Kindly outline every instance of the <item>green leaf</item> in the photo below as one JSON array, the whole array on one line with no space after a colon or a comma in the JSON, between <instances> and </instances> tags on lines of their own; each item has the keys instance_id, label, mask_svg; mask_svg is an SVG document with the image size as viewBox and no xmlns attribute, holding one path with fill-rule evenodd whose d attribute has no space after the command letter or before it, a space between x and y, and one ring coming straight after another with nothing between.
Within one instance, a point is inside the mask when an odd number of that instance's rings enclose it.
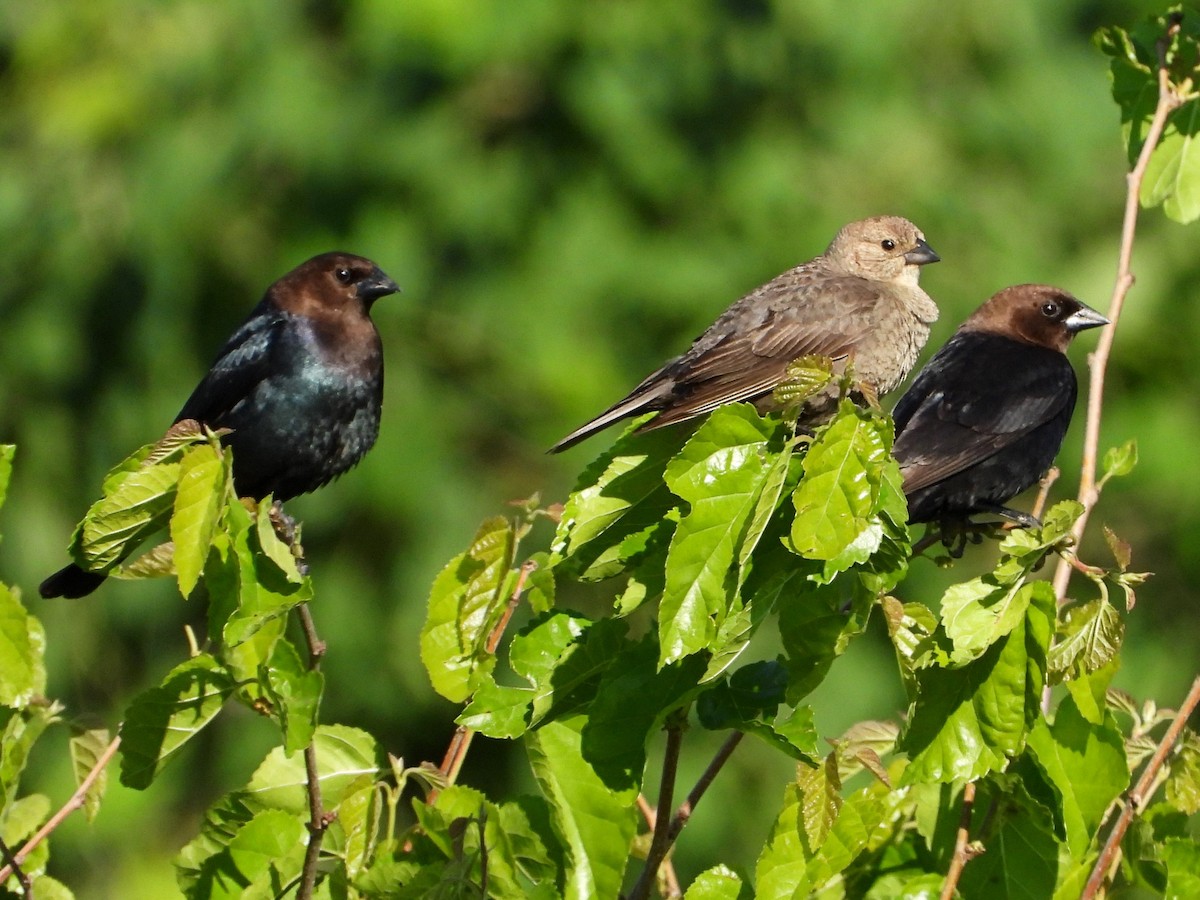
<instances>
[{"instance_id":1,"label":"green leaf","mask_svg":"<svg viewBox=\"0 0 1200 900\"><path fill-rule=\"evenodd\" d=\"M4 815L0 819L0 837L9 848L20 848L49 818L51 811L50 799L43 794L30 794L18 799L4 801ZM48 842L43 841L25 859L22 865L23 872L35 874L45 869L49 858ZM5 884L15 892L17 883L15 879L9 879ZM41 899L40 885L42 878L35 882L40 889L34 893L37 898ZM4 892L5 897L18 897L22 894Z\"/></svg>"},{"instance_id":2,"label":"green leaf","mask_svg":"<svg viewBox=\"0 0 1200 900\"><path fill-rule=\"evenodd\" d=\"M856 575L851 574L829 585L811 586L805 592L797 591L784 603L779 603L779 633L784 652L784 663L789 673L788 701L794 704L800 702L824 679L835 659L847 649L851 640L864 631L875 596Z\"/></svg>"},{"instance_id":3,"label":"green leaf","mask_svg":"<svg viewBox=\"0 0 1200 900\"><path fill-rule=\"evenodd\" d=\"M535 779L550 805L551 826L566 852L564 896L567 900L588 900L595 897L616 897L620 892L630 844L637 829L636 786L617 791L610 790L581 754L582 734L587 721L582 715L551 722L525 736L526 746Z\"/></svg>"},{"instance_id":4,"label":"green leaf","mask_svg":"<svg viewBox=\"0 0 1200 900\"><path fill-rule=\"evenodd\" d=\"M785 699L788 682L787 671L779 662L761 661L743 667L728 678L706 689L698 698L697 711L701 724L711 730L735 729L755 734L787 754L812 764L817 754L817 737L811 708L778 711Z\"/></svg>"},{"instance_id":5,"label":"green leaf","mask_svg":"<svg viewBox=\"0 0 1200 900\"><path fill-rule=\"evenodd\" d=\"M1190 816L1200 811L1200 741L1194 733L1185 732L1185 737L1174 756L1170 761L1169 774L1166 784L1166 801Z\"/></svg>"},{"instance_id":6,"label":"green leaf","mask_svg":"<svg viewBox=\"0 0 1200 900\"><path fill-rule=\"evenodd\" d=\"M879 548L884 533L875 515L884 468L890 457L890 424L845 400L833 422L816 436L804 460L804 477L793 496L796 513L791 532L791 543L794 551L805 558L817 560L838 560L841 568L864 561Z\"/></svg>"},{"instance_id":7,"label":"green leaf","mask_svg":"<svg viewBox=\"0 0 1200 900\"><path fill-rule=\"evenodd\" d=\"M236 685L228 673L210 654L201 654L181 664L169 673L160 685L143 692L135 698L128 709L121 729L122 745L121 781L126 786L137 789L146 789L172 756L216 716Z\"/></svg>"},{"instance_id":8,"label":"green leaf","mask_svg":"<svg viewBox=\"0 0 1200 900\"><path fill-rule=\"evenodd\" d=\"M1138 447L1136 441L1132 439L1117 447L1113 447L1106 451L1103 461L1104 474L1102 479L1102 483L1113 477L1122 477L1131 473L1138 462Z\"/></svg>"},{"instance_id":9,"label":"green leaf","mask_svg":"<svg viewBox=\"0 0 1200 900\"><path fill-rule=\"evenodd\" d=\"M228 490L231 470L221 453L212 445L202 444L188 450L180 462L178 482L170 525L170 533L174 546L174 563L180 590L185 599L190 595L200 577Z\"/></svg>"},{"instance_id":10,"label":"green leaf","mask_svg":"<svg viewBox=\"0 0 1200 900\"><path fill-rule=\"evenodd\" d=\"M14 590L0 582L0 705L22 709L36 697L44 694L46 687L46 675L43 657L45 645L45 632L38 619L27 613Z\"/></svg>"},{"instance_id":11,"label":"green leaf","mask_svg":"<svg viewBox=\"0 0 1200 900\"><path fill-rule=\"evenodd\" d=\"M1165 896L1173 898L1200 897L1200 849L1192 838L1186 839L1172 839L1165 842L1162 849L1162 859L1167 871L1167 879Z\"/></svg>"},{"instance_id":12,"label":"green leaf","mask_svg":"<svg viewBox=\"0 0 1200 900\"><path fill-rule=\"evenodd\" d=\"M941 616L945 632L953 644L952 660L959 665L976 658L999 639L1008 633L1022 621L1031 602L1054 605L1055 599L1052 585L1044 581L1029 583L1018 582L1011 585L997 584L992 576L984 576L949 588L943 596L941 603Z\"/></svg>"},{"instance_id":13,"label":"green leaf","mask_svg":"<svg viewBox=\"0 0 1200 900\"><path fill-rule=\"evenodd\" d=\"M1064 824L1068 847L1074 860L1082 859L1092 847L1095 835L1109 806L1129 785L1130 778L1122 736L1111 716L1104 725L1092 725L1080 714L1072 699L1068 696L1059 705L1053 725L1047 725L1044 719L1038 719L1029 735L1028 746L1030 755L1054 791Z\"/></svg>"},{"instance_id":14,"label":"green leaf","mask_svg":"<svg viewBox=\"0 0 1200 900\"><path fill-rule=\"evenodd\" d=\"M264 694L271 702L283 729L285 754L291 754L306 747L310 742L317 725L324 680L322 673L311 669L302 661L296 648L287 640L281 640L275 645L270 659L260 670L260 681Z\"/></svg>"},{"instance_id":15,"label":"green leaf","mask_svg":"<svg viewBox=\"0 0 1200 900\"><path fill-rule=\"evenodd\" d=\"M623 570L640 546L640 542L626 543L630 538L659 527L677 503L663 483L663 472L667 463L680 449L680 437L674 428L638 434L628 432L584 471L565 505L551 551L552 565L570 572L583 580L599 580Z\"/></svg>"},{"instance_id":16,"label":"green leaf","mask_svg":"<svg viewBox=\"0 0 1200 900\"><path fill-rule=\"evenodd\" d=\"M237 682L257 682L260 667L270 659L276 643L284 633L288 613L296 606L311 599L313 594L311 580L306 578L300 583L294 583L264 551L256 521L242 503L233 503L226 508L225 525L229 542L213 544L217 559L211 558L205 572L215 608L210 610L210 619L236 598L236 608L229 612L220 631L223 638L222 659Z\"/></svg>"},{"instance_id":17,"label":"green leaf","mask_svg":"<svg viewBox=\"0 0 1200 900\"><path fill-rule=\"evenodd\" d=\"M1021 623L1007 635L990 646L979 658L963 667L930 666L917 672L918 694L910 713L901 748L908 752L911 761L903 776L903 784L976 780L990 772L1004 770L1009 759L1022 751L1029 728L1040 714L1040 696L1044 684L1045 656L1053 614L1053 603L1048 606L1036 595Z\"/></svg>"},{"instance_id":18,"label":"green leaf","mask_svg":"<svg viewBox=\"0 0 1200 900\"><path fill-rule=\"evenodd\" d=\"M96 767L112 741L111 736L107 729L92 729L73 735L70 740L70 757L76 785L80 786ZM99 811L101 802L106 790L108 772L106 768L101 770L84 795L83 800L83 808L88 822L94 821Z\"/></svg>"},{"instance_id":19,"label":"green leaf","mask_svg":"<svg viewBox=\"0 0 1200 900\"><path fill-rule=\"evenodd\" d=\"M756 870L755 889L757 900L789 900L814 894L841 877L858 855L876 838L887 831L888 810L884 803L869 790L857 791L842 801L831 824L810 830L815 821L828 822L831 796L825 789L807 793L797 782L786 789L784 806L775 824L767 844L759 857Z\"/></svg>"},{"instance_id":20,"label":"green leaf","mask_svg":"<svg viewBox=\"0 0 1200 900\"><path fill-rule=\"evenodd\" d=\"M194 841L181 852L178 865L190 897L271 898L280 896L279 886L296 882L302 868L307 840L304 825L295 817L279 810L263 810L243 823L227 821L236 828L221 842L212 841L202 844Z\"/></svg>"},{"instance_id":21,"label":"green leaf","mask_svg":"<svg viewBox=\"0 0 1200 900\"><path fill-rule=\"evenodd\" d=\"M1060 844L1055 835L1049 813L1028 795L1018 782L1000 787L986 781L981 783L975 801L977 809L988 809L994 804L998 813L993 818L985 852L964 868L960 883L962 897L977 897L992 900L1037 900L1053 896L1059 862Z\"/></svg>"},{"instance_id":22,"label":"green leaf","mask_svg":"<svg viewBox=\"0 0 1200 900\"><path fill-rule=\"evenodd\" d=\"M15 799L22 774L28 761L31 750L47 727L57 721L62 708L56 704L30 706L23 710L0 708L0 810L4 810Z\"/></svg>"},{"instance_id":23,"label":"green leaf","mask_svg":"<svg viewBox=\"0 0 1200 900\"><path fill-rule=\"evenodd\" d=\"M8 486L10 481L12 470L12 466L16 448L13 444L0 444L0 506L3 506L6 499Z\"/></svg>"},{"instance_id":24,"label":"green leaf","mask_svg":"<svg viewBox=\"0 0 1200 900\"><path fill-rule=\"evenodd\" d=\"M686 705L699 692L699 680L705 669L705 660L697 655L660 669L655 665L658 655L656 642L649 635L639 643L627 645L602 675L582 733L582 753L597 775L613 790L635 789L640 782L646 761L645 746L650 734L673 711Z\"/></svg>"},{"instance_id":25,"label":"green leaf","mask_svg":"<svg viewBox=\"0 0 1200 900\"><path fill-rule=\"evenodd\" d=\"M1150 208L1161 204L1167 217L1186 225L1200 216L1200 143L1197 139L1197 132L1200 128L1200 103L1192 100L1173 112L1168 120L1168 124L1151 156L1144 175L1139 200L1144 207Z\"/></svg>"},{"instance_id":26,"label":"green leaf","mask_svg":"<svg viewBox=\"0 0 1200 900\"><path fill-rule=\"evenodd\" d=\"M486 650L486 642L500 612L507 601L505 590L515 555L515 538L510 523L504 517L493 517L482 524L468 550L454 558L435 579L428 602L428 613L420 638L421 657L435 689L444 697L454 702L461 702L471 695L495 665L495 656Z\"/></svg>"},{"instance_id":27,"label":"green leaf","mask_svg":"<svg viewBox=\"0 0 1200 900\"><path fill-rule=\"evenodd\" d=\"M684 900L737 900L742 887L742 881L734 871L723 865L718 865L699 874L689 886L684 896Z\"/></svg>"},{"instance_id":28,"label":"green leaf","mask_svg":"<svg viewBox=\"0 0 1200 900\"><path fill-rule=\"evenodd\" d=\"M71 547L72 556L81 567L93 571L107 571L128 555L149 535L165 526L173 509L181 463L169 459L152 464L143 464L142 460L149 454L151 447L143 447L116 467L105 480L102 499L92 505L77 529Z\"/></svg>"},{"instance_id":29,"label":"green leaf","mask_svg":"<svg viewBox=\"0 0 1200 900\"><path fill-rule=\"evenodd\" d=\"M304 577L299 570L296 557L291 546L282 539L276 529L271 515L272 503L268 496L259 503L255 515L255 526L258 545L266 559L272 562L284 579L293 584L300 584Z\"/></svg>"},{"instance_id":30,"label":"green leaf","mask_svg":"<svg viewBox=\"0 0 1200 900\"><path fill-rule=\"evenodd\" d=\"M1079 605L1073 605L1064 612L1059 628L1060 632L1048 658L1049 667L1053 681L1075 678L1100 669L1116 658L1124 638L1124 625L1119 611L1104 598L1100 597Z\"/></svg>"},{"instance_id":31,"label":"green leaf","mask_svg":"<svg viewBox=\"0 0 1200 900\"><path fill-rule=\"evenodd\" d=\"M373 782L384 769L382 750L370 735L360 730L338 725L317 727L313 740L323 804L332 810L348 795ZM270 752L252 776L242 796L246 802L259 809L278 809L296 816L305 816L308 808L307 776L303 754L286 755L282 748L277 747Z\"/></svg>"},{"instance_id":32,"label":"green leaf","mask_svg":"<svg viewBox=\"0 0 1200 900\"><path fill-rule=\"evenodd\" d=\"M796 359L789 363L785 371L785 377L773 391L773 400L782 407L797 406L819 393L831 384L834 378L834 366L832 358L816 355L807 355Z\"/></svg>"},{"instance_id":33,"label":"green leaf","mask_svg":"<svg viewBox=\"0 0 1200 900\"><path fill-rule=\"evenodd\" d=\"M677 527L668 552L665 587L659 611L660 665L664 666L709 647L730 610L737 581L730 572L748 526L758 511L759 499L769 480L781 485L782 475L767 454L767 444L777 429L757 415L748 404L721 407L710 416L667 467L664 478L671 491L689 503L689 509Z\"/></svg>"},{"instance_id":34,"label":"green leaf","mask_svg":"<svg viewBox=\"0 0 1200 900\"><path fill-rule=\"evenodd\" d=\"M520 687L500 686L491 676L482 683L457 721L490 737L515 738L548 716L566 714L593 699L601 675L612 665L626 645L627 624L610 618L596 622L574 614L554 611L530 623L511 642L509 654L510 668L528 683Z\"/></svg>"}]
</instances>

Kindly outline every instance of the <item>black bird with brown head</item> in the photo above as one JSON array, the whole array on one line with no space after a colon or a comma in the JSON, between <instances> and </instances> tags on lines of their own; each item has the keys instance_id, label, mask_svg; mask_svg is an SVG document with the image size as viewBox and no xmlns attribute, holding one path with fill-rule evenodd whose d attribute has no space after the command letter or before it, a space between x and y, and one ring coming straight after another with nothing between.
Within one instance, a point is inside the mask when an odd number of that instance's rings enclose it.
<instances>
[{"instance_id":1,"label":"black bird with brown head","mask_svg":"<svg viewBox=\"0 0 1200 900\"><path fill-rule=\"evenodd\" d=\"M308 260L273 283L244 323L234 332L174 420L178 422L191 419L214 429L231 429L222 441L234 451L233 483L239 496L261 499L271 493L279 502L317 489L359 462L378 436L383 388L383 358L380 337L369 315L373 301L399 290L397 286L373 261L351 254L331 251ZM73 564L48 577L38 588L43 597L80 597L94 591L107 576L86 571Z\"/></svg>"},{"instance_id":2,"label":"black bird with brown head","mask_svg":"<svg viewBox=\"0 0 1200 900\"><path fill-rule=\"evenodd\" d=\"M995 513L1026 526L1037 524L1033 516L1003 506L1010 498L1032 486L1048 470L1060 448L1077 400L1077 379L1065 352L1077 332L1109 323L1107 319L1064 290L1046 285L1028 284L1006 288L993 296L966 320L923 369L893 410L897 436L893 452L900 465L911 522L961 521L976 513Z\"/></svg>"}]
</instances>

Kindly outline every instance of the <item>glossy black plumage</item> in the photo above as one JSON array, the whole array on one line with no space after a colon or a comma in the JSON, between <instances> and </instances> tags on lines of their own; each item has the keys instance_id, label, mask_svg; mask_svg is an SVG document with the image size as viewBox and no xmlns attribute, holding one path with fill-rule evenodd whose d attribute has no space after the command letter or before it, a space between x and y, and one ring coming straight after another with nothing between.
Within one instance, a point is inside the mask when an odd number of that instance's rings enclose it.
<instances>
[{"instance_id":1,"label":"glossy black plumage","mask_svg":"<svg viewBox=\"0 0 1200 900\"><path fill-rule=\"evenodd\" d=\"M399 290L395 283L370 260L344 253L328 253L312 258L276 281L218 354L212 366L175 418L175 423L191 418L212 428L233 429L222 441L234 451L234 484L238 495L260 499L271 493L280 502L316 489L355 465L373 445L378 434L383 386L383 361L380 337L368 314L374 300ZM46 579L39 588L42 597L87 595L103 582L104 574L87 572L72 564Z\"/></svg>"},{"instance_id":2,"label":"glossy black plumage","mask_svg":"<svg viewBox=\"0 0 1200 900\"><path fill-rule=\"evenodd\" d=\"M1064 352L1076 332L1108 323L1106 319L1063 290L1043 285L1020 285L1000 291L971 316L927 364L895 407L896 439L893 452L900 464L911 522L962 520L976 513L994 513L1030 525L1032 518L1003 506L1012 497L1035 484L1053 462L1068 427L1077 400L1077 379Z\"/></svg>"}]
</instances>

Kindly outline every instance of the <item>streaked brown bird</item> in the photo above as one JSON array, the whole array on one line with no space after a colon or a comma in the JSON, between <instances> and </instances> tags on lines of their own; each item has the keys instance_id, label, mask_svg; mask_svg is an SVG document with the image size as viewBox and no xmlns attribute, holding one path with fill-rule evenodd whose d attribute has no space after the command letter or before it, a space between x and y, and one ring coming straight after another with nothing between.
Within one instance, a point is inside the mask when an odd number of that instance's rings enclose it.
<instances>
[{"instance_id":1,"label":"streaked brown bird","mask_svg":"<svg viewBox=\"0 0 1200 900\"><path fill-rule=\"evenodd\" d=\"M818 355L832 358L841 370L850 359L857 382L871 399L897 387L911 369L939 313L936 304L918 285L920 267L940 260L914 224L902 217L879 216L843 226L822 255L785 272L735 302L684 353L647 377L626 397L555 444L550 452L559 452L626 417L654 411L660 414L639 428L646 431L697 417L730 402L751 401L763 412L774 408L771 392L784 380L788 364L802 356Z\"/></svg>"},{"instance_id":2,"label":"streaked brown bird","mask_svg":"<svg viewBox=\"0 0 1200 900\"><path fill-rule=\"evenodd\" d=\"M1046 285L1024 284L1000 290L971 315L928 363L894 408L896 435L893 453L900 464L911 523L963 520L976 513L993 513L1026 526L1038 524L1031 515L1003 506L1012 497L1034 485L1054 462L1071 419L1078 394L1076 375L1064 352L1077 332L1107 324L1109 320L1064 290Z\"/></svg>"},{"instance_id":3,"label":"streaked brown bird","mask_svg":"<svg viewBox=\"0 0 1200 900\"><path fill-rule=\"evenodd\" d=\"M368 313L374 301L400 288L370 259L334 251L310 259L272 284L250 315L228 340L209 370L176 417L175 422L191 419L215 429L231 429L222 442L233 449L233 480L238 496L261 499L271 493L278 502L315 490L360 462L378 436L383 386L383 358L380 337ZM92 592L106 579L105 573L89 572L72 563L44 580L38 589L42 597L82 597Z\"/></svg>"}]
</instances>

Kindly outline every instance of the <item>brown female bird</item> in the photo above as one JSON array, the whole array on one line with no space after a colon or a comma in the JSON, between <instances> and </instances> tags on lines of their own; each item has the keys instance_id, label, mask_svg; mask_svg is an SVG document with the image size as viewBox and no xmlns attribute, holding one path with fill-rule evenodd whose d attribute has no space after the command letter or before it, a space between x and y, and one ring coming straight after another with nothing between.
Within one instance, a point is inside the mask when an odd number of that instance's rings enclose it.
<instances>
[{"instance_id":1,"label":"brown female bird","mask_svg":"<svg viewBox=\"0 0 1200 900\"><path fill-rule=\"evenodd\" d=\"M852 223L841 229L823 254L782 274L735 302L683 354L647 377L629 395L555 444L550 452L559 452L624 418L652 411L660 413L638 430L653 429L700 416L726 403L752 401L763 411L773 408L771 393L785 378L789 363L808 354L831 357L840 369L851 359L857 383L870 399L896 388L914 364L939 311L935 303L918 285L920 267L940 259L914 224L902 217L882 216ZM818 398L809 404L824 403L817 416L833 410L828 398Z\"/></svg>"}]
</instances>

